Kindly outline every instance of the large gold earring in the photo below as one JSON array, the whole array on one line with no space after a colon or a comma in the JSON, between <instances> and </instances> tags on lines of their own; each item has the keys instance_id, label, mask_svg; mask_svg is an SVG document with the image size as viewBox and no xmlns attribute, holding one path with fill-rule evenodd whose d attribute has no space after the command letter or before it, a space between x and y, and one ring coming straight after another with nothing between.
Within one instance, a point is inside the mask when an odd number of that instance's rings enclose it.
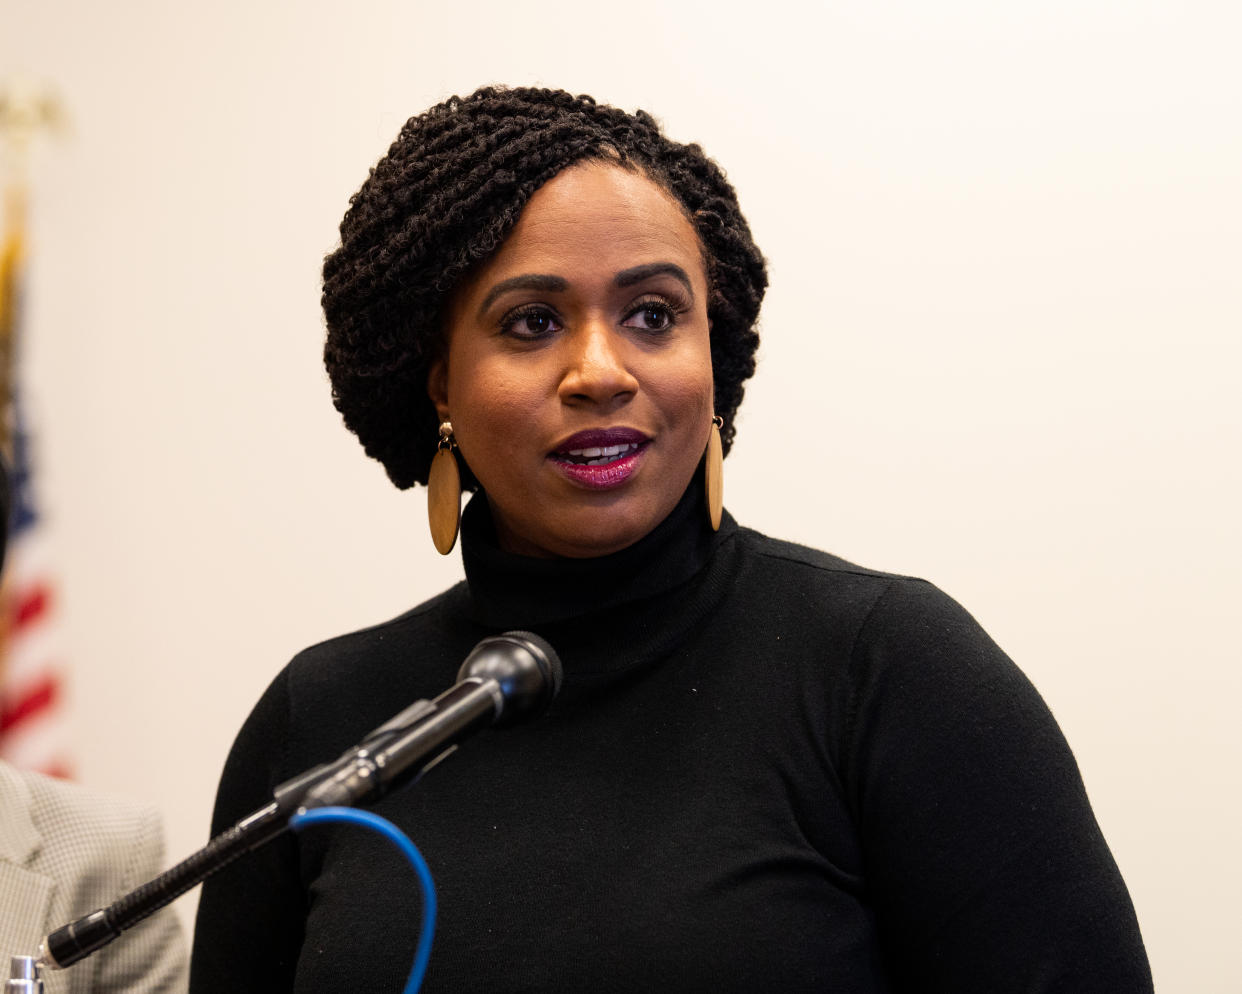
<instances>
[{"instance_id":1,"label":"large gold earring","mask_svg":"<svg viewBox=\"0 0 1242 994\"><path fill-rule=\"evenodd\" d=\"M723 418L716 414L713 418L704 460L705 466L705 482L706 504L712 531L718 530L721 522L723 503L723 453L720 429L723 425Z\"/></svg>"},{"instance_id":2,"label":"large gold earring","mask_svg":"<svg viewBox=\"0 0 1242 994\"><path fill-rule=\"evenodd\" d=\"M447 555L453 550L459 529L461 492L460 473L452 450L456 447L451 422L447 421L440 423L438 449L432 461L428 479L428 518L434 545L440 554Z\"/></svg>"}]
</instances>

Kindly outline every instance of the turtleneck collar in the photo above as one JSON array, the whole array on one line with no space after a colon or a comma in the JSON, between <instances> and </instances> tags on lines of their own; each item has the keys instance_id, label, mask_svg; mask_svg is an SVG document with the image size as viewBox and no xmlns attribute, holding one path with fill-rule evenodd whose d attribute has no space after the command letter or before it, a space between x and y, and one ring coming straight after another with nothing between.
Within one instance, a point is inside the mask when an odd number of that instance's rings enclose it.
<instances>
[{"instance_id":1,"label":"turtleneck collar","mask_svg":"<svg viewBox=\"0 0 1242 994\"><path fill-rule=\"evenodd\" d=\"M499 546L486 494L480 490L468 503L462 521L462 555L472 603L478 619L487 625L544 624L585 615L667 592L685 582L705 565L720 533L713 533L705 520L701 487L692 484L667 518L639 542L610 555L586 559L541 559L505 552Z\"/></svg>"},{"instance_id":2,"label":"turtleneck collar","mask_svg":"<svg viewBox=\"0 0 1242 994\"><path fill-rule=\"evenodd\" d=\"M461 538L471 615L485 627L530 629L546 636L557 648L568 671L623 671L666 652L717 603L727 586L728 566L721 563L721 550L732 545L738 525L726 512L717 533L708 526L701 483L696 478L669 516L640 541L611 555L590 559L538 559L500 550L486 496L481 490L470 500L463 515ZM601 633L617 629L618 608L625 608L624 632L613 638Z\"/></svg>"}]
</instances>

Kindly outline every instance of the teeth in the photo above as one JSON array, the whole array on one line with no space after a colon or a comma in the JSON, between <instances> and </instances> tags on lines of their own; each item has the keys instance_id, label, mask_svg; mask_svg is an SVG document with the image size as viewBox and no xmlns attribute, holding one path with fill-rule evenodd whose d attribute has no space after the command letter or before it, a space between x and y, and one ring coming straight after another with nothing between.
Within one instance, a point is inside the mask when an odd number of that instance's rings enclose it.
<instances>
[{"instance_id":1,"label":"teeth","mask_svg":"<svg viewBox=\"0 0 1242 994\"><path fill-rule=\"evenodd\" d=\"M630 450L638 449L637 443L626 443L603 447L593 447L568 451L567 455L590 459L602 457L614 457Z\"/></svg>"},{"instance_id":2,"label":"teeth","mask_svg":"<svg viewBox=\"0 0 1242 994\"><path fill-rule=\"evenodd\" d=\"M613 461L618 457L629 453L638 449L638 443L623 443L601 447L590 447L579 449L569 450L563 454L586 465L597 465Z\"/></svg>"}]
</instances>

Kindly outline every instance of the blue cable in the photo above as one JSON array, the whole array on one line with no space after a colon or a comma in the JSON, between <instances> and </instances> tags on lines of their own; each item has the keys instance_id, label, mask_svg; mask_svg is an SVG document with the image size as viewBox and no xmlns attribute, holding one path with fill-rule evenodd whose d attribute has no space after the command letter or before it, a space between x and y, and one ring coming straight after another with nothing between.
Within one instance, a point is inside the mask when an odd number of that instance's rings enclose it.
<instances>
[{"instance_id":1,"label":"blue cable","mask_svg":"<svg viewBox=\"0 0 1242 994\"><path fill-rule=\"evenodd\" d=\"M416 994L421 985L428 965L434 933L437 906L434 885L430 871L422 855L409 838L391 822L371 812L343 806L328 806L298 813L291 818L289 824L294 830L299 830L306 825L321 822L349 822L373 829L394 843L413 867L419 880L423 901L422 922L413 964L403 994Z\"/></svg>"}]
</instances>

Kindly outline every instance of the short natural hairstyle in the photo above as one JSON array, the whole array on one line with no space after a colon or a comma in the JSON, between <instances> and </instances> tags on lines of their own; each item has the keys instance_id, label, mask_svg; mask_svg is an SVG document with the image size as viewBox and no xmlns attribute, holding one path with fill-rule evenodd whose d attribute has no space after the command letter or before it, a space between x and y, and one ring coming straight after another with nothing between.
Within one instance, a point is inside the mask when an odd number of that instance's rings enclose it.
<instances>
[{"instance_id":1,"label":"short natural hairstyle","mask_svg":"<svg viewBox=\"0 0 1242 994\"><path fill-rule=\"evenodd\" d=\"M723 451L729 452L744 383L754 372L758 336L755 326L767 281L765 266L724 172L695 144L679 144L665 137L654 119L642 110L631 114L567 92L532 88L485 87L465 98L453 97L406 122L400 134L354 196L340 226L341 245L325 258L322 302L328 327L324 355L336 407L371 457L378 459L399 489L425 482L438 439L438 417L426 390L428 367L442 352L442 316L450 295L472 268L498 250L534 191L567 167L589 160L607 160L641 172L676 198L694 226L705 257L716 412L724 418ZM476 483L466 469L463 483Z\"/></svg>"}]
</instances>

